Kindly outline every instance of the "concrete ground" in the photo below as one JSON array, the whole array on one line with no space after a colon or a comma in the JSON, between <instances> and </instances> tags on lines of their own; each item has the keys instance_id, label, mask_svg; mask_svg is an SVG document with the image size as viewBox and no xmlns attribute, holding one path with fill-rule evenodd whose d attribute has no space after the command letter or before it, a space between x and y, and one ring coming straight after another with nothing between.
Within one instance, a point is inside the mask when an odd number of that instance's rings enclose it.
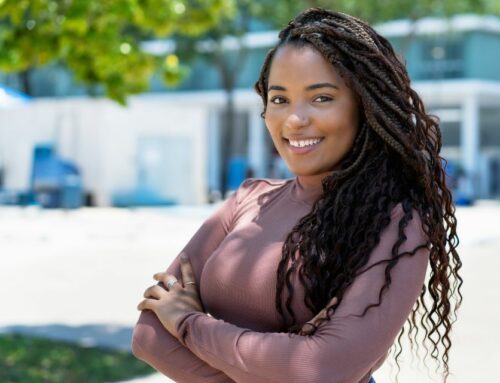
<instances>
[{"instance_id":1,"label":"concrete ground","mask_svg":"<svg viewBox=\"0 0 500 383\"><path fill-rule=\"evenodd\" d=\"M48 211L35 208L0 208L0 299L2 306L0 313L0 332L11 331L41 335L78 342L87 345L100 345L129 350L131 330L138 316L136 307L145 288L153 283L152 275L166 267L210 212L213 207L182 208L150 210L84 209L76 211ZM464 302L452 335L451 369L453 373L449 383L464 383L494 381L500 359L500 308L496 306L500 301L500 284L497 277L500 269L500 230L497 225L500 217L500 203L484 202L472 208L459 208L457 213L461 243L459 248L463 262ZM423 367L410 359L410 354L405 352L402 357L399 381L407 383L439 382L431 370L429 375ZM374 376L378 383L392 382L394 374L389 360ZM136 383L157 383L170 381L159 374L130 381Z\"/></svg>"}]
</instances>

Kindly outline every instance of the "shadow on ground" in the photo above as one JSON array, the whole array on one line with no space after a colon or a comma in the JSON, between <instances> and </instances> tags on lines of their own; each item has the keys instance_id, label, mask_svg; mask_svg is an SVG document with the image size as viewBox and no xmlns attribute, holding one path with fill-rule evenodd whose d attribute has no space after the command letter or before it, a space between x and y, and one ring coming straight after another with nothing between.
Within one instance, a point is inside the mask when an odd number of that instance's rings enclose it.
<instances>
[{"instance_id":1,"label":"shadow on ground","mask_svg":"<svg viewBox=\"0 0 500 383\"><path fill-rule=\"evenodd\" d=\"M131 351L131 345L132 327L107 324L96 324L76 326L72 326L61 324L50 324L48 325L39 325L35 326L19 325L4 326L0 327L0 333L18 334L48 338L77 344L86 347L102 347L126 351Z\"/></svg>"}]
</instances>

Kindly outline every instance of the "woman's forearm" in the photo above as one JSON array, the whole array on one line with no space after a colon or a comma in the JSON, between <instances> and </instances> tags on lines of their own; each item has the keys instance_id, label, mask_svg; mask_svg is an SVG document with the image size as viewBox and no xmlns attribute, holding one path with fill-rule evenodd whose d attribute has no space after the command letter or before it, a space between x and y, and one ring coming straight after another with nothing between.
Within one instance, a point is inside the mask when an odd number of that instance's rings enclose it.
<instances>
[{"instance_id":1,"label":"woman's forearm","mask_svg":"<svg viewBox=\"0 0 500 383\"><path fill-rule=\"evenodd\" d=\"M141 315L134 329L132 343L132 350L135 356L150 365L158 371L179 383L228 383L233 381L222 372L212 367L193 354L190 350L185 347L174 337L165 330L162 325L153 312L149 311L144 311Z\"/></svg>"}]
</instances>

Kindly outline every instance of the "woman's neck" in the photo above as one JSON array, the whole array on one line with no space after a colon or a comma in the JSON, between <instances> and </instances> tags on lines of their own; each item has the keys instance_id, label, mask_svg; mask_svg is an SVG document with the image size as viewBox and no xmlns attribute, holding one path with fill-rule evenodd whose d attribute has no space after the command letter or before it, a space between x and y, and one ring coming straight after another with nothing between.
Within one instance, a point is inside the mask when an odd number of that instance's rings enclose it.
<instances>
[{"instance_id":1,"label":"woman's neck","mask_svg":"<svg viewBox=\"0 0 500 383\"><path fill-rule=\"evenodd\" d=\"M318 198L322 194L323 190L322 183L322 179L328 175L326 174L321 174L319 175L304 175L296 176L295 180L297 185L295 194L296 198L309 202Z\"/></svg>"}]
</instances>

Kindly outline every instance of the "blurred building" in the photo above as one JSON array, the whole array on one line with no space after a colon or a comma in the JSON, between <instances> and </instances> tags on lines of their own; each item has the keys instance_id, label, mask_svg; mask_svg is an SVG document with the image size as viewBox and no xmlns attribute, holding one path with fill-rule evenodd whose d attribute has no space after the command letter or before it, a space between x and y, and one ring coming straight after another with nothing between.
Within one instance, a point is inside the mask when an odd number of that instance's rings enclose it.
<instances>
[{"instance_id":1,"label":"blurred building","mask_svg":"<svg viewBox=\"0 0 500 383\"><path fill-rule=\"evenodd\" d=\"M33 88L37 99L27 108L0 110L0 161L5 170L4 182L7 187L21 187L28 182L29 149L35 142L53 140L65 156L81 165L85 185L100 205L109 205L115 192L136 187L138 183L144 183L181 203L205 203L211 193L221 189L220 180L221 166L220 149L223 141L220 132L224 114L225 98L219 73L202 55L194 64L189 78L175 91L166 89L158 78L153 80L150 94L131 98L130 107L124 109L108 101L66 97L85 93L67 71L54 65L35 72ZM428 111L440 117L444 144L442 155L453 164L456 187L463 193L473 198L500 198L500 71L497 64L500 60L500 19L492 16L461 15L447 19L423 19L416 23L396 21L379 25L377 30L391 41L398 52L405 57L414 88L423 98ZM253 177L285 177L290 175L279 160L260 116L262 105L253 88L266 52L276 41L276 31L261 31L250 32L244 40L249 51L247 61L240 70L236 85L235 102L237 110L236 128L243 138L243 153L247 158ZM18 84L14 77L0 75L0 82L15 88ZM226 51L230 54L238 47L228 38Z\"/></svg>"},{"instance_id":2,"label":"blurred building","mask_svg":"<svg viewBox=\"0 0 500 383\"><path fill-rule=\"evenodd\" d=\"M206 160L208 152L206 122L209 117L209 109L206 105L193 103L187 106L182 97L172 95L157 97L153 95L130 99L129 107L124 108L107 99L71 98L40 98L27 105L0 110L0 166L3 170L3 188L20 191L29 188L33 161L33 149L38 145L46 143L55 146L58 156L77 165L80 171L87 199L100 206L112 206L114 198L123 201L125 196L147 198L146 204L159 200L170 200L183 204L194 204L206 200Z\"/></svg>"},{"instance_id":3,"label":"blurred building","mask_svg":"<svg viewBox=\"0 0 500 383\"><path fill-rule=\"evenodd\" d=\"M500 19L492 16L470 16L455 16L449 20L425 19L413 25L406 21L395 21L379 26L378 31L389 38L397 50L404 54L414 87L423 98L428 111L440 117L443 140L442 156L454 163L456 177L463 192L474 198L485 198L500 197L500 70L497 63L500 58Z\"/></svg>"}]
</instances>

